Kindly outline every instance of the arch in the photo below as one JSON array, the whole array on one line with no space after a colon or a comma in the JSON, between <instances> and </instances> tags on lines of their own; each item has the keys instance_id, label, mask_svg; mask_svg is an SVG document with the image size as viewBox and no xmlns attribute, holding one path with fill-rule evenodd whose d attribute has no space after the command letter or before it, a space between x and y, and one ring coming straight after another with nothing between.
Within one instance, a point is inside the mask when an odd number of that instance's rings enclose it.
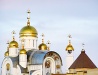
<instances>
[{"instance_id":1,"label":"arch","mask_svg":"<svg viewBox=\"0 0 98 75\"><path fill-rule=\"evenodd\" d=\"M12 74L13 70L12 72L13 68L12 70L13 66L12 62L10 58L5 58L2 63L2 75L6 75L7 71L11 74ZM9 70L7 70L8 64L10 65L9 68Z\"/></svg>"},{"instance_id":2,"label":"arch","mask_svg":"<svg viewBox=\"0 0 98 75\"><path fill-rule=\"evenodd\" d=\"M59 56L61 62L61 66L62 64L63 66L62 59L58 53L54 51L49 51L44 58L46 57L48 53L54 53Z\"/></svg>"},{"instance_id":3,"label":"arch","mask_svg":"<svg viewBox=\"0 0 98 75\"><path fill-rule=\"evenodd\" d=\"M41 72L41 70L36 70L38 71L34 71L31 75L42 75Z\"/></svg>"},{"instance_id":4,"label":"arch","mask_svg":"<svg viewBox=\"0 0 98 75\"><path fill-rule=\"evenodd\" d=\"M44 59L43 66L43 75L45 75L49 72L50 73L55 73L55 62L53 58L51 57L47 57ZM46 65L45 65L48 60L50 63L50 67L46 67Z\"/></svg>"}]
</instances>

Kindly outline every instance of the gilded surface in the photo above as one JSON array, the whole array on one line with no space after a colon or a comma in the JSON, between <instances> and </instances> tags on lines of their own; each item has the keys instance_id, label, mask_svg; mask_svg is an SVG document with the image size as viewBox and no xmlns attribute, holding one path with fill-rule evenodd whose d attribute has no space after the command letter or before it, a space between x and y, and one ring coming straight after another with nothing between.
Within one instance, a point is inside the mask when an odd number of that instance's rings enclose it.
<instances>
[{"instance_id":1,"label":"gilded surface","mask_svg":"<svg viewBox=\"0 0 98 75\"><path fill-rule=\"evenodd\" d=\"M9 48L18 48L18 43L15 41L11 41L9 44Z\"/></svg>"},{"instance_id":2,"label":"gilded surface","mask_svg":"<svg viewBox=\"0 0 98 75\"><path fill-rule=\"evenodd\" d=\"M7 52L9 51L5 52L5 56L9 56L9 52Z\"/></svg>"},{"instance_id":3,"label":"gilded surface","mask_svg":"<svg viewBox=\"0 0 98 75\"><path fill-rule=\"evenodd\" d=\"M27 53L25 49L21 49L20 52L20 54L26 54Z\"/></svg>"},{"instance_id":4,"label":"gilded surface","mask_svg":"<svg viewBox=\"0 0 98 75\"><path fill-rule=\"evenodd\" d=\"M37 37L37 33L38 34L36 30L33 26L27 26L23 27L20 31L20 37L26 36L30 36Z\"/></svg>"},{"instance_id":5,"label":"gilded surface","mask_svg":"<svg viewBox=\"0 0 98 75\"><path fill-rule=\"evenodd\" d=\"M73 46L70 44L66 47L66 50L74 50Z\"/></svg>"},{"instance_id":6,"label":"gilded surface","mask_svg":"<svg viewBox=\"0 0 98 75\"><path fill-rule=\"evenodd\" d=\"M39 50L47 50L47 45L43 43L39 45Z\"/></svg>"},{"instance_id":7,"label":"gilded surface","mask_svg":"<svg viewBox=\"0 0 98 75\"><path fill-rule=\"evenodd\" d=\"M6 65L6 69L9 70L10 68L10 64L8 62Z\"/></svg>"}]
</instances>

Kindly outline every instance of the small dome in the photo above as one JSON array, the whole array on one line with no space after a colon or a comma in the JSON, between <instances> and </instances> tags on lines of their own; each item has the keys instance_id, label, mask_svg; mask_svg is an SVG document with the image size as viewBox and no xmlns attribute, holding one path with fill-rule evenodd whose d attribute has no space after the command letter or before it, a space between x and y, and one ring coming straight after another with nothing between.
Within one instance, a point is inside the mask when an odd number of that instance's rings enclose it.
<instances>
[{"instance_id":1,"label":"small dome","mask_svg":"<svg viewBox=\"0 0 98 75\"><path fill-rule=\"evenodd\" d=\"M39 45L39 50L47 50L47 45L43 43Z\"/></svg>"},{"instance_id":2,"label":"small dome","mask_svg":"<svg viewBox=\"0 0 98 75\"><path fill-rule=\"evenodd\" d=\"M13 42L12 40L9 44L9 48L18 48L18 43L17 42L13 40Z\"/></svg>"},{"instance_id":3,"label":"small dome","mask_svg":"<svg viewBox=\"0 0 98 75\"><path fill-rule=\"evenodd\" d=\"M74 50L73 46L70 44L66 47L66 51L70 50Z\"/></svg>"},{"instance_id":4,"label":"small dome","mask_svg":"<svg viewBox=\"0 0 98 75\"><path fill-rule=\"evenodd\" d=\"M4 55L7 56L9 56L9 52L7 50Z\"/></svg>"},{"instance_id":5,"label":"small dome","mask_svg":"<svg viewBox=\"0 0 98 75\"><path fill-rule=\"evenodd\" d=\"M27 53L25 49L21 49L20 52L20 54L26 54Z\"/></svg>"},{"instance_id":6,"label":"small dome","mask_svg":"<svg viewBox=\"0 0 98 75\"><path fill-rule=\"evenodd\" d=\"M21 29L19 35L20 33L20 37L28 36L37 37L37 33L38 34L36 29L32 26L28 25L30 26L26 26Z\"/></svg>"}]
</instances>

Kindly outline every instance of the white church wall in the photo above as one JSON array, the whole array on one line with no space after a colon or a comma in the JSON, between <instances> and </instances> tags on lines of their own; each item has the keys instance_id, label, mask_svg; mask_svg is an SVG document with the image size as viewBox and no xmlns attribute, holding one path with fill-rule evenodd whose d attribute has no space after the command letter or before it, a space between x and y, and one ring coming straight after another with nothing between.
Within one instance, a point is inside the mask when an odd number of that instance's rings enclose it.
<instances>
[{"instance_id":1,"label":"white church wall","mask_svg":"<svg viewBox=\"0 0 98 75\"><path fill-rule=\"evenodd\" d=\"M74 60L74 54L73 50L71 54L70 55L67 51L66 54L66 72L70 73L69 72L69 68L72 64Z\"/></svg>"},{"instance_id":2,"label":"white church wall","mask_svg":"<svg viewBox=\"0 0 98 75\"><path fill-rule=\"evenodd\" d=\"M11 75L13 75L13 66L12 62L10 58L5 58L2 63L2 75L6 75L8 73ZM9 70L7 70L7 68L6 64L7 64L11 65L9 66Z\"/></svg>"},{"instance_id":3,"label":"white church wall","mask_svg":"<svg viewBox=\"0 0 98 75\"><path fill-rule=\"evenodd\" d=\"M41 70L36 70L38 71L34 71L31 75L42 75Z\"/></svg>"},{"instance_id":4,"label":"white church wall","mask_svg":"<svg viewBox=\"0 0 98 75\"><path fill-rule=\"evenodd\" d=\"M9 48L9 56L14 57L18 56L18 48Z\"/></svg>"},{"instance_id":5,"label":"white church wall","mask_svg":"<svg viewBox=\"0 0 98 75\"><path fill-rule=\"evenodd\" d=\"M42 75L42 65L29 65L28 68L29 72L32 70L40 70L40 71Z\"/></svg>"},{"instance_id":6,"label":"white church wall","mask_svg":"<svg viewBox=\"0 0 98 75\"><path fill-rule=\"evenodd\" d=\"M21 75L21 70L18 64L17 66L17 73L15 74L20 75Z\"/></svg>"},{"instance_id":7,"label":"white church wall","mask_svg":"<svg viewBox=\"0 0 98 75\"><path fill-rule=\"evenodd\" d=\"M20 49L22 48L22 42L21 42L24 38L24 47L27 51L33 49L37 49L37 37L21 37L20 40L21 43L20 46L21 44Z\"/></svg>"},{"instance_id":8,"label":"white church wall","mask_svg":"<svg viewBox=\"0 0 98 75\"><path fill-rule=\"evenodd\" d=\"M17 75L17 68L13 68L13 73L12 71L13 74L11 75Z\"/></svg>"},{"instance_id":9,"label":"white church wall","mask_svg":"<svg viewBox=\"0 0 98 75\"><path fill-rule=\"evenodd\" d=\"M21 73L21 75L29 75L29 73Z\"/></svg>"},{"instance_id":10,"label":"white church wall","mask_svg":"<svg viewBox=\"0 0 98 75\"><path fill-rule=\"evenodd\" d=\"M19 57L19 63L22 67L26 68L27 64L27 55L25 54L20 54Z\"/></svg>"}]
</instances>

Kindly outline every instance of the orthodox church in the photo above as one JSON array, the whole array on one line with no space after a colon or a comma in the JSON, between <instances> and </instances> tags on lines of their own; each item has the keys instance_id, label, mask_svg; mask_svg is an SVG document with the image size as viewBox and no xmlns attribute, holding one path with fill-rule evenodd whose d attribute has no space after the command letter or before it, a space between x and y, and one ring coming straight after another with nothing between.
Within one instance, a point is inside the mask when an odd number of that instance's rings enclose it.
<instances>
[{"instance_id":1,"label":"orthodox church","mask_svg":"<svg viewBox=\"0 0 98 75\"><path fill-rule=\"evenodd\" d=\"M27 25L22 28L19 33L19 43L16 41L14 36L15 32L13 30L13 34L12 41L11 40L8 44L7 51L5 53L5 57L2 63L2 68L1 75L98 75L98 70L94 63L92 62L85 52L84 48L81 52L81 53L78 58L74 61L74 49L71 43L71 35L69 35L69 42L67 47L66 48L66 58L64 60L66 59L66 73L64 74L62 74L62 69L61 67L63 66L62 59L58 53L54 51L50 51L50 43L49 41L46 45L44 42L44 34L42 34L42 42L39 46L37 45L38 39L38 33L36 29L32 26L30 24L30 10L28 10Z\"/></svg>"}]
</instances>

